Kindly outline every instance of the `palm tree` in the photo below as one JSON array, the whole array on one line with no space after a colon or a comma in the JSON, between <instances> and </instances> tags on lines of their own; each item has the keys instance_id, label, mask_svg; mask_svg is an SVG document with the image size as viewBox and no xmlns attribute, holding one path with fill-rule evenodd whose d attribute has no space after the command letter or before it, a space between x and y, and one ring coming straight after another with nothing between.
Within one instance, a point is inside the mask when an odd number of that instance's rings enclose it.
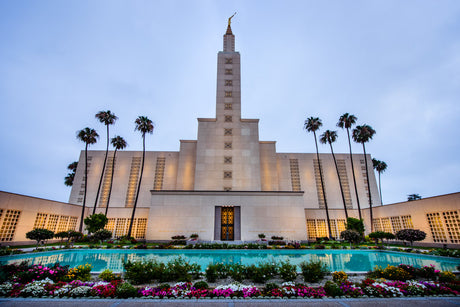
<instances>
[{"instance_id":1,"label":"palm tree","mask_svg":"<svg viewBox=\"0 0 460 307\"><path fill-rule=\"evenodd\" d=\"M349 129L356 123L357 117L348 113L346 113L341 116L340 115L339 121L336 125L341 128L345 128L347 132L349 146L350 154L351 167L352 171L353 179L354 186L358 209L359 219L362 219L362 217L359 199L357 186L356 183L356 178L354 170L353 158L351 144Z\"/></svg>"},{"instance_id":2,"label":"palm tree","mask_svg":"<svg viewBox=\"0 0 460 307\"><path fill-rule=\"evenodd\" d=\"M67 169L71 171L65 178L65 180L64 184L67 186L72 186L73 184L74 179L76 171L78 165L78 161L77 163L76 161L68 165Z\"/></svg>"},{"instance_id":3,"label":"palm tree","mask_svg":"<svg viewBox=\"0 0 460 307\"><path fill-rule=\"evenodd\" d=\"M132 228L138 199L139 194L140 190L143 172L144 167L145 153L145 134L148 133L152 134L153 132L154 126L151 120L144 116L140 116L135 120L136 128L135 126L135 131L140 131L142 135L143 141L143 151L141 167L141 171L138 184L135 201L134 202L132 214L129 228L127 236L131 237Z\"/></svg>"},{"instance_id":4,"label":"palm tree","mask_svg":"<svg viewBox=\"0 0 460 307\"><path fill-rule=\"evenodd\" d=\"M381 183L381 173L385 171L387 169L387 165L384 161L380 161L376 159L373 158L372 160L373 164L373 168L378 172L379 176L379 188L381 203L382 206L383 204L382 196Z\"/></svg>"},{"instance_id":5,"label":"palm tree","mask_svg":"<svg viewBox=\"0 0 460 307\"><path fill-rule=\"evenodd\" d=\"M95 214L95 212L100 191L102 183L104 172L107 160L108 155L109 143L109 125L111 125L115 123L115 121L119 118L109 110L105 111L102 111L98 112L95 116L99 121L105 125L106 125L107 133L107 138L106 151L103 166L101 172L101 174L97 192L93 209L93 214Z\"/></svg>"},{"instance_id":6,"label":"palm tree","mask_svg":"<svg viewBox=\"0 0 460 307\"><path fill-rule=\"evenodd\" d=\"M105 213L105 216L107 216L108 209L110 200L113 182L113 178L115 169L114 170L117 150L121 150L127 147L127 144L125 140L120 136L115 136L115 137L111 139L111 143L115 149L112 164L112 170L110 184L108 196Z\"/></svg>"},{"instance_id":7,"label":"palm tree","mask_svg":"<svg viewBox=\"0 0 460 307\"><path fill-rule=\"evenodd\" d=\"M77 132L77 139L85 143L85 160L84 189L84 193L83 204L80 223L79 230L79 232L82 232L83 227L83 223L84 213L86 203L87 185L88 178L87 177L87 170L88 166L87 159L87 150L89 145L94 144L96 143L99 136L95 130L87 127Z\"/></svg>"},{"instance_id":8,"label":"palm tree","mask_svg":"<svg viewBox=\"0 0 460 307\"><path fill-rule=\"evenodd\" d=\"M373 137L376 132L371 126L365 124L361 126L358 126L353 130L352 135L354 141L362 144L364 153L366 173L366 177L367 185L369 196L370 222L371 228L371 232L373 232L373 219L372 202L370 186L369 180L369 176L367 158L365 146L365 143L369 141Z\"/></svg>"},{"instance_id":9,"label":"palm tree","mask_svg":"<svg viewBox=\"0 0 460 307\"><path fill-rule=\"evenodd\" d=\"M331 228L327 202L326 198L322 172L318 148L316 135L316 131L322 126L322 121L318 118L310 117L305 121L304 125L304 129L305 129L309 132L313 132L314 134L317 158L319 168L321 184L324 204L325 204L326 218L327 216L328 231L329 237L332 238Z\"/></svg>"},{"instance_id":10,"label":"palm tree","mask_svg":"<svg viewBox=\"0 0 460 307\"><path fill-rule=\"evenodd\" d=\"M335 165L338 178L339 182L342 199L345 213L346 219L348 219L348 214L346 206L345 198L344 194L341 180L336 160L332 145L336 140L337 138L337 132L335 131L326 130L320 137L320 142L323 144L329 143L331 151Z\"/></svg>"}]
</instances>

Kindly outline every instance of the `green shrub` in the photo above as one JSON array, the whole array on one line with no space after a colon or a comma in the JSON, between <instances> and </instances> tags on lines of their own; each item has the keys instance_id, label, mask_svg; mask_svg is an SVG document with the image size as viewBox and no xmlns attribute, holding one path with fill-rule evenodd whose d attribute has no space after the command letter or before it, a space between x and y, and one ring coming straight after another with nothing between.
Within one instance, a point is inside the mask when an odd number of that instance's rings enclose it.
<instances>
[{"instance_id":1,"label":"green shrub","mask_svg":"<svg viewBox=\"0 0 460 307\"><path fill-rule=\"evenodd\" d=\"M160 281L177 281L182 282L184 281L189 282L193 279L199 277L200 273L201 266L197 264L189 264L185 259L181 257L177 257L166 264L166 268L160 278Z\"/></svg>"},{"instance_id":2,"label":"green shrub","mask_svg":"<svg viewBox=\"0 0 460 307\"><path fill-rule=\"evenodd\" d=\"M244 279L246 278L246 268L244 265L237 263L232 264L228 265L228 276L230 276L234 280L240 282Z\"/></svg>"},{"instance_id":3,"label":"green shrub","mask_svg":"<svg viewBox=\"0 0 460 307\"><path fill-rule=\"evenodd\" d=\"M138 292L136 288L134 286L127 282L125 282L117 286L116 291L116 296L119 298L125 298L136 297L138 296Z\"/></svg>"},{"instance_id":4,"label":"green shrub","mask_svg":"<svg viewBox=\"0 0 460 307\"><path fill-rule=\"evenodd\" d=\"M163 289L161 290L166 290L170 288L171 288L170 284L166 283L163 283L159 285L158 288Z\"/></svg>"},{"instance_id":5,"label":"green shrub","mask_svg":"<svg viewBox=\"0 0 460 307\"><path fill-rule=\"evenodd\" d=\"M118 280L122 278L118 275L113 273L113 271L109 269L107 269L105 270L99 274L99 278L104 281L110 282L114 280Z\"/></svg>"},{"instance_id":6,"label":"green shrub","mask_svg":"<svg viewBox=\"0 0 460 307\"><path fill-rule=\"evenodd\" d=\"M208 284L204 281L200 281L196 282L193 286L194 288L199 289L207 289L209 288Z\"/></svg>"},{"instance_id":7,"label":"green shrub","mask_svg":"<svg viewBox=\"0 0 460 307\"><path fill-rule=\"evenodd\" d=\"M280 288L279 287L279 285L275 283L269 283L265 284L265 291L266 293L270 293L272 290Z\"/></svg>"},{"instance_id":8,"label":"green shrub","mask_svg":"<svg viewBox=\"0 0 460 307\"><path fill-rule=\"evenodd\" d=\"M442 282L451 282L455 281L456 277L452 272L448 271L443 271L439 273L439 281Z\"/></svg>"},{"instance_id":9,"label":"green shrub","mask_svg":"<svg viewBox=\"0 0 460 307\"><path fill-rule=\"evenodd\" d=\"M149 283L154 280L160 280L166 267L164 263L161 263L155 260L143 261L129 261L122 263L125 271L125 278L135 284Z\"/></svg>"},{"instance_id":10,"label":"green shrub","mask_svg":"<svg viewBox=\"0 0 460 307\"><path fill-rule=\"evenodd\" d=\"M345 230L341 232L340 237L350 243L350 245L353 243L358 243L361 241L362 237L362 235L358 232L354 230Z\"/></svg>"},{"instance_id":11,"label":"green shrub","mask_svg":"<svg viewBox=\"0 0 460 307\"><path fill-rule=\"evenodd\" d=\"M214 264L209 264L205 271L206 280L209 282L214 282L217 280L218 276L218 272L219 272L217 269L218 265Z\"/></svg>"},{"instance_id":12,"label":"green shrub","mask_svg":"<svg viewBox=\"0 0 460 307\"><path fill-rule=\"evenodd\" d=\"M253 281L259 283L265 283L265 281L269 279L274 277L277 273L277 265L273 263L267 262L262 262L257 265L258 266L254 265L255 264L246 267L246 274L247 278L249 278Z\"/></svg>"},{"instance_id":13,"label":"green shrub","mask_svg":"<svg viewBox=\"0 0 460 307\"><path fill-rule=\"evenodd\" d=\"M37 228L33 230L26 233L26 238L28 239L37 241L37 248L41 241L46 241L44 240L52 239L54 236L54 232L47 229L45 229Z\"/></svg>"},{"instance_id":14,"label":"green shrub","mask_svg":"<svg viewBox=\"0 0 460 307\"><path fill-rule=\"evenodd\" d=\"M400 240L407 241L409 241L412 247L414 241L421 241L425 239L426 238L426 234L424 231L412 229L405 229L398 231L396 234L396 238Z\"/></svg>"},{"instance_id":15,"label":"green shrub","mask_svg":"<svg viewBox=\"0 0 460 307\"><path fill-rule=\"evenodd\" d=\"M289 260L285 261L281 261L278 268L279 274L279 275L283 281L293 281L296 279L297 275L297 269L296 265L290 264Z\"/></svg>"},{"instance_id":16,"label":"green shrub","mask_svg":"<svg viewBox=\"0 0 460 307\"><path fill-rule=\"evenodd\" d=\"M96 214L94 214L89 216L84 219L84 223L89 233L94 233L104 228L107 223L108 223L108 219L104 214L100 213Z\"/></svg>"},{"instance_id":17,"label":"green shrub","mask_svg":"<svg viewBox=\"0 0 460 307\"><path fill-rule=\"evenodd\" d=\"M348 279L348 275L343 271L337 271L332 273L333 281L336 282L342 282L347 280Z\"/></svg>"},{"instance_id":18,"label":"green shrub","mask_svg":"<svg viewBox=\"0 0 460 307\"><path fill-rule=\"evenodd\" d=\"M327 281L324 286L324 289L328 296L334 297L343 295L343 291L340 289L339 285L334 282L330 281Z\"/></svg>"},{"instance_id":19,"label":"green shrub","mask_svg":"<svg viewBox=\"0 0 460 307\"><path fill-rule=\"evenodd\" d=\"M431 266L424 266L421 268L416 269L416 275L420 277L428 279L435 280L439 273L439 271L435 269L435 266L433 265L429 265Z\"/></svg>"},{"instance_id":20,"label":"green shrub","mask_svg":"<svg viewBox=\"0 0 460 307\"><path fill-rule=\"evenodd\" d=\"M306 262L304 261L299 264L300 267L302 272L303 277L306 282L317 282L324 278L324 277L328 271L327 270L326 265L319 261L312 261Z\"/></svg>"}]
</instances>

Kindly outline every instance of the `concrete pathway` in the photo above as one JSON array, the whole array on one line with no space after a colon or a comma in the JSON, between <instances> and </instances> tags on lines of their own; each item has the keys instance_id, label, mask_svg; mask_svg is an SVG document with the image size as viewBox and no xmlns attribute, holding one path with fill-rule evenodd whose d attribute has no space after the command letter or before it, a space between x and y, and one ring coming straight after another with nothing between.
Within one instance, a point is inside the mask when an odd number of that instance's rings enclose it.
<instances>
[{"instance_id":1,"label":"concrete pathway","mask_svg":"<svg viewBox=\"0 0 460 307\"><path fill-rule=\"evenodd\" d=\"M58 307L94 307L92 306L102 307L152 306L176 307L184 307L188 306L197 307L258 307L271 306L275 307L280 306L298 307L303 306L320 306L367 307L371 305L374 307L398 306L411 307L420 307L439 306L446 307L460 306L460 297L413 297L409 298L391 298L385 299L381 298L331 299L277 299L273 300L263 299L254 299L250 300L236 299L212 300L202 299L198 300L194 299L165 299L161 300L143 299L43 299L21 298L6 298L0 299L0 306L11 307L27 307L31 306Z\"/></svg>"}]
</instances>

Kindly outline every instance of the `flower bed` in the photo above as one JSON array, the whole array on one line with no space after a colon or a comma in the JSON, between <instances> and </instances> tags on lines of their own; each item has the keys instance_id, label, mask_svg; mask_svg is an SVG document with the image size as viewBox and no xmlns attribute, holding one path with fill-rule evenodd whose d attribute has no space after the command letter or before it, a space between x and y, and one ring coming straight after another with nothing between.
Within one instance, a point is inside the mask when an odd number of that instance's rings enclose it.
<instances>
[{"instance_id":1,"label":"flower bed","mask_svg":"<svg viewBox=\"0 0 460 307\"><path fill-rule=\"evenodd\" d=\"M460 296L460 281L451 272L440 272L429 266L418 268L402 264L397 267L390 266L385 269L377 267L367 275L373 277L357 282L350 282L345 272L336 272L332 273L333 280L319 286L312 287L307 284L292 282L285 282L280 285L269 283L259 286L244 284L238 282L210 287L205 281L193 282L178 282L171 286L167 284L156 286L135 286L108 271L101 273L100 277L109 281L83 281L79 279L87 279L92 266L88 265L71 268L57 264L50 268L39 265L30 265L24 263L1 266L0 275L2 283L0 285L0 296L7 297L33 297L66 298L91 297L96 298L129 298L134 297L150 299L176 298L181 299L204 299L237 298L247 299L254 298L304 298L319 299L325 297L392 297L446 295ZM251 267L267 271L267 264ZM421 277L425 280L414 280ZM176 265L181 263L176 261Z\"/></svg>"}]
</instances>

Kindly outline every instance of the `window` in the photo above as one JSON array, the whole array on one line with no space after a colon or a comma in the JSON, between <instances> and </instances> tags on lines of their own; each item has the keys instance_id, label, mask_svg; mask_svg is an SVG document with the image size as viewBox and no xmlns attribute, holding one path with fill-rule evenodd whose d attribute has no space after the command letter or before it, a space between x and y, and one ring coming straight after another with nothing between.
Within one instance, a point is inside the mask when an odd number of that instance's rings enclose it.
<instances>
[{"instance_id":1,"label":"window","mask_svg":"<svg viewBox=\"0 0 460 307\"><path fill-rule=\"evenodd\" d=\"M4 217L2 226L0 230L0 241L12 241L15 233L16 228L21 212L22 211L14 210L7 210Z\"/></svg>"},{"instance_id":2,"label":"window","mask_svg":"<svg viewBox=\"0 0 460 307\"><path fill-rule=\"evenodd\" d=\"M403 229L410 229L414 228L412 221L411 215L406 215L408 216L401 216L401 218L403 225Z\"/></svg>"},{"instance_id":3,"label":"window","mask_svg":"<svg viewBox=\"0 0 460 307\"><path fill-rule=\"evenodd\" d=\"M232 164L232 157L230 156L225 156L224 159L224 164Z\"/></svg>"},{"instance_id":4,"label":"window","mask_svg":"<svg viewBox=\"0 0 460 307\"><path fill-rule=\"evenodd\" d=\"M224 135L227 136L231 136L232 134L232 129L230 128L225 128L224 131Z\"/></svg>"},{"instance_id":5,"label":"window","mask_svg":"<svg viewBox=\"0 0 460 307\"><path fill-rule=\"evenodd\" d=\"M232 63L232 58L225 58L225 64L232 64L233 62Z\"/></svg>"},{"instance_id":6,"label":"window","mask_svg":"<svg viewBox=\"0 0 460 307\"><path fill-rule=\"evenodd\" d=\"M445 235L444 229L440 215L438 212L434 212L436 213L430 213L426 214L427 218L429 224L433 239L434 242L447 242L446 233Z\"/></svg>"},{"instance_id":7,"label":"window","mask_svg":"<svg viewBox=\"0 0 460 307\"><path fill-rule=\"evenodd\" d=\"M320 166L317 159L314 159L313 161L315 177L315 181L316 185L317 193L319 208L325 208L325 204L324 200L327 196L324 190L324 195L323 192L320 174ZM325 174L324 173L322 163L321 165L321 173Z\"/></svg>"},{"instance_id":8,"label":"window","mask_svg":"<svg viewBox=\"0 0 460 307\"><path fill-rule=\"evenodd\" d=\"M224 173L223 178L226 179L231 179L232 177L232 172L230 171L224 171Z\"/></svg>"},{"instance_id":9,"label":"window","mask_svg":"<svg viewBox=\"0 0 460 307\"><path fill-rule=\"evenodd\" d=\"M460 220L459 215L457 211L446 211L448 212L443 212L444 221L451 241L453 243L459 243L460 241Z\"/></svg>"},{"instance_id":10,"label":"window","mask_svg":"<svg viewBox=\"0 0 460 307\"><path fill-rule=\"evenodd\" d=\"M225 97L232 97L232 92L230 91L225 91Z\"/></svg>"},{"instance_id":11,"label":"window","mask_svg":"<svg viewBox=\"0 0 460 307\"><path fill-rule=\"evenodd\" d=\"M232 149L232 143L230 142L225 142L224 145L224 149Z\"/></svg>"},{"instance_id":12,"label":"window","mask_svg":"<svg viewBox=\"0 0 460 307\"><path fill-rule=\"evenodd\" d=\"M225 69L225 75L232 75L233 74L232 69Z\"/></svg>"},{"instance_id":13,"label":"window","mask_svg":"<svg viewBox=\"0 0 460 307\"><path fill-rule=\"evenodd\" d=\"M46 227L45 226L48 214L42 213L37 213L33 229L37 229L38 228L42 229Z\"/></svg>"},{"instance_id":14,"label":"window","mask_svg":"<svg viewBox=\"0 0 460 307\"><path fill-rule=\"evenodd\" d=\"M373 219L373 225L374 231L383 231L383 227L382 227L380 218L376 218L378 219Z\"/></svg>"},{"instance_id":15,"label":"window","mask_svg":"<svg viewBox=\"0 0 460 307\"><path fill-rule=\"evenodd\" d=\"M69 216L62 216L61 214L59 221L57 232L67 231L68 220L69 222Z\"/></svg>"},{"instance_id":16,"label":"window","mask_svg":"<svg viewBox=\"0 0 460 307\"><path fill-rule=\"evenodd\" d=\"M298 159L290 159L290 165L291 179L292 191L300 191L301 189L300 180L299 167L298 163Z\"/></svg>"},{"instance_id":17,"label":"window","mask_svg":"<svg viewBox=\"0 0 460 307\"><path fill-rule=\"evenodd\" d=\"M232 110L232 104L230 103L225 103L224 108L226 110Z\"/></svg>"},{"instance_id":18,"label":"window","mask_svg":"<svg viewBox=\"0 0 460 307\"><path fill-rule=\"evenodd\" d=\"M394 232L395 233L401 230L402 230L402 225L399 216L394 216L390 218L391 220L392 227Z\"/></svg>"},{"instance_id":19,"label":"window","mask_svg":"<svg viewBox=\"0 0 460 307\"><path fill-rule=\"evenodd\" d=\"M58 224L59 215L51 214L50 214L47 225L46 229L50 230L54 232L56 230L57 222Z\"/></svg>"},{"instance_id":20,"label":"window","mask_svg":"<svg viewBox=\"0 0 460 307\"><path fill-rule=\"evenodd\" d=\"M126 196L125 207L133 207L136 193L139 176L141 160L141 157L132 157L131 166L128 184L127 192Z\"/></svg>"},{"instance_id":21,"label":"window","mask_svg":"<svg viewBox=\"0 0 460 307\"><path fill-rule=\"evenodd\" d=\"M232 122L232 116L226 115L224 121L227 122Z\"/></svg>"},{"instance_id":22,"label":"window","mask_svg":"<svg viewBox=\"0 0 460 307\"><path fill-rule=\"evenodd\" d=\"M153 189L156 190L161 190L163 185L163 181L165 168L165 157L157 157L156 163L155 176L154 181L154 185Z\"/></svg>"},{"instance_id":23,"label":"window","mask_svg":"<svg viewBox=\"0 0 460 307\"><path fill-rule=\"evenodd\" d=\"M233 189L230 187L224 187L223 190L226 191L230 191Z\"/></svg>"},{"instance_id":24,"label":"window","mask_svg":"<svg viewBox=\"0 0 460 307\"><path fill-rule=\"evenodd\" d=\"M145 239L146 230L147 222L147 218L138 218L137 221L137 226L135 238L138 239Z\"/></svg>"},{"instance_id":25,"label":"window","mask_svg":"<svg viewBox=\"0 0 460 307\"><path fill-rule=\"evenodd\" d=\"M225 80L225 86L232 86L233 84L232 85L232 80Z\"/></svg>"},{"instance_id":26,"label":"window","mask_svg":"<svg viewBox=\"0 0 460 307\"><path fill-rule=\"evenodd\" d=\"M75 230L76 228L77 221L77 217L73 216L71 216L70 219L68 226L68 229L66 230Z\"/></svg>"}]
</instances>

